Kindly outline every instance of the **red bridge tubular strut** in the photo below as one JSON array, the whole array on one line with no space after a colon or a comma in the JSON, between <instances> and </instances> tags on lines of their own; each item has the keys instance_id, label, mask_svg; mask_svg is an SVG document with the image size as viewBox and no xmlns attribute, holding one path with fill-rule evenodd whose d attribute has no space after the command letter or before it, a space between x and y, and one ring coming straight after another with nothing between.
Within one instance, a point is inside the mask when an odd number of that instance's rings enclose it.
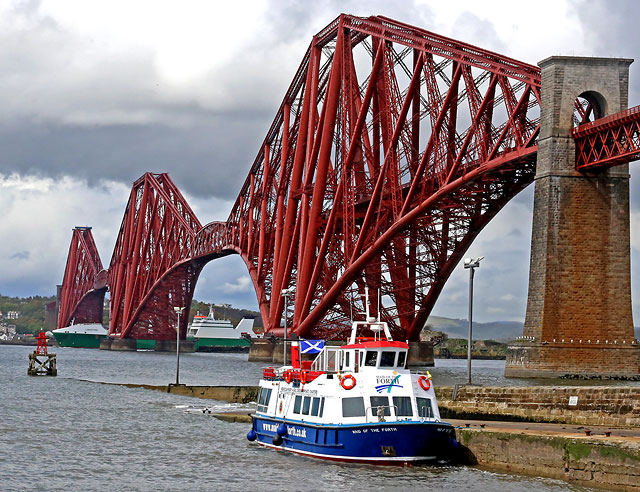
<instances>
[{"instance_id":1,"label":"red bridge tubular strut","mask_svg":"<svg viewBox=\"0 0 640 492\"><path fill-rule=\"evenodd\" d=\"M380 317L390 325L394 338L417 340L444 283L477 234L505 204L534 179L539 124L540 68L386 18L341 15L313 38L275 116L226 223L212 222L203 228L167 174L146 174L134 183L109 268L108 281L111 299L110 335L129 338L173 339L176 320L172 306L189 306L197 278L206 261L230 254L239 254L247 265L256 293L266 333L280 335L284 321L297 335L309 338L338 338L347 331L352 313L364 312L364 285L380 295ZM91 289L85 282L66 301L65 314L73 310L79 296ZM293 287L293 311L285 313L282 290ZM180 331L184 338L187 316Z\"/></svg>"}]
</instances>

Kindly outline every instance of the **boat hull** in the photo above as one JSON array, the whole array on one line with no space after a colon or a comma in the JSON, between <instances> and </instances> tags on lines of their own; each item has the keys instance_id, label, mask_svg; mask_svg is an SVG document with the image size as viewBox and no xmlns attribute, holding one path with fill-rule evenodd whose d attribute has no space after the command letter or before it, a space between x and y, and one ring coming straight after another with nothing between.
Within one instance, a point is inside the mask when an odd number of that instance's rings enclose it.
<instances>
[{"instance_id":1,"label":"boat hull","mask_svg":"<svg viewBox=\"0 0 640 492\"><path fill-rule=\"evenodd\" d=\"M448 459L455 444L455 430L450 424L441 422L392 422L346 425L316 425L252 415L253 426L258 444L269 448L280 449L311 457L335 461L391 465L407 465ZM278 445L274 443L278 427L282 423L286 424L287 432L282 438L282 444Z\"/></svg>"},{"instance_id":2,"label":"boat hull","mask_svg":"<svg viewBox=\"0 0 640 492\"><path fill-rule=\"evenodd\" d=\"M54 331L54 336L58 344L62 347L89 348L100 348L100 341L106 338L106 335L89 334L79 333L63 333Z\"/></svg>"},{"instance_id":3,"label":"boat hull","mask_svg":"<svg viewBox=\"0 0 640 492\"><path fill-rule=\"evenodd\" d=\"M199 338L189 337L186 339L194 341L194 350L200 352L232 351L248 351L251 345L250 341L244 338Z\"/></svg>"}]
</instances>

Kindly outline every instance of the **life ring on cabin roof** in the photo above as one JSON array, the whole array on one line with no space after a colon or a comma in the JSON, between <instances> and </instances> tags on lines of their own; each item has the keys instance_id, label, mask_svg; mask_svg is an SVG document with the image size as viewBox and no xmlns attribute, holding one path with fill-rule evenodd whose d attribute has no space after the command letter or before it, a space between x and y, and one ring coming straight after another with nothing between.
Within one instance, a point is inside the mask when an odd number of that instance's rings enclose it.
<instances>
[{"instance_id":1,"label":"life ring on cabin roof","mask_svg":"<svg viewBox=\"0 0 640 492\"><path fill-rule=\"evenodd\" d=\"M353 388L354 388L356 384L356 380L354 376L350 374L347 374L340 379L340 384L344 390L349 390Z\"/></svg>"},{"instance_id":2,"label":"life ring on cabin roof","mask_svg":"<svg viewBox=\"0 0 640 492\"><path fill-rule=\"evenodd\" d=\"M418 381L419 386L425 391L429 391L431 385L430 381L426 376L422 375L421 375L418 380Z\"/></svg>"}]
</instances>

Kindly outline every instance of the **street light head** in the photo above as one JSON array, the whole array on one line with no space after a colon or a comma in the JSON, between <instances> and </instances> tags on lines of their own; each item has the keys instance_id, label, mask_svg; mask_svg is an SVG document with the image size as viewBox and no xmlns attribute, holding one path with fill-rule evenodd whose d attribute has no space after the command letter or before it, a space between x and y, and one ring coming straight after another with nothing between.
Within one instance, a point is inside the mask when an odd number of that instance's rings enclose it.
<instances>
[{"instance_id":1,"label":"street light head","mask_svg":"<svg viewBox=\"0 0 640 492\"><path fill-rule=\"evenodd\" d=\"M480 261L484 259L484 255L479 257L475 259L471 258L465 258L464 261L464 268L467 269L472 268L470 269L478 268L480 265Z\"/></svg>"},{"instance_id":2,"label":"street light head","mask_svg":"<svg viewBox=\"0 0 640 492\"><path fill-rule=\"evenodd\" d=\"M180 313L186 308L182 307L174 307L174 310L176 313Z\"/></svg>"},{"instance_id":3,"label":"street light head","mask_svg":"<svg viewBox=\"0 0 640 492\"><path fill-rule=\"evenodd\" d=\"M283 296L292 295L295 289L293 287L289 287L291 288L284 289L281 291L281 295Z\"/></svg>"}]
</instances>

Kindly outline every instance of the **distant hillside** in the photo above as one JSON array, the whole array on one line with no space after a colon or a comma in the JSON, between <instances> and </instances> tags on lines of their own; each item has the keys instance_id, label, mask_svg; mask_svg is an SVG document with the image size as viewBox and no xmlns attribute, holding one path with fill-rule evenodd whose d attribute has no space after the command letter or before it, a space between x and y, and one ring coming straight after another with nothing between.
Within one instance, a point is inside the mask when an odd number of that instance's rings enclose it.
<instances>
[{"instance_id":1,"label":"distant hillside","mask_svg":"<svg viewBox=\"0 0 640 492\"><path fill-rule=\"evenodd\" d=\"M18 319L0 319L1 322L11 325L15 325L17 333L36 333L45 328L45 305L50 302L55 301L55 297L49 297L35 296L22 298L20 297L12 297L0 295L0 310L5 317L9 311L14 311L19 313Z\"/></svg>"},{"instance_id":2,"label":"distant hillside","mask_svg":"<svg viewBox=\"0 0 640 492\"><path fill-rule=\"evenodd\" d=\"M512 340L522 335L523 331L523 323L515 321L497 321L493 322L483 323L473 322L473 339L504 341ZM430 316L427 323L428 327L435 331L441 331L447 334L451 338L468 338L468 320L464 319L454 319L435 316Z\"/></svg>"},{"instance_id":3,"label":"distant hillside","mask_svg":"<svg viewBox=\"0 0 640 492\"><path fill-rule=\"evenodd\" d=\"M493 322L483 323L473 322L473 338L477 340L484 340L507 341L515 339L523 334L523 322L511 321L497 321ZM468 320L464 319L454 319L435 316L431 316L428 320L427 325L431 330L444 332L450 338L468 338ZM635 335L636 339L640 339L640 327L635 327Z\"/></svg>"}]
</instances>

